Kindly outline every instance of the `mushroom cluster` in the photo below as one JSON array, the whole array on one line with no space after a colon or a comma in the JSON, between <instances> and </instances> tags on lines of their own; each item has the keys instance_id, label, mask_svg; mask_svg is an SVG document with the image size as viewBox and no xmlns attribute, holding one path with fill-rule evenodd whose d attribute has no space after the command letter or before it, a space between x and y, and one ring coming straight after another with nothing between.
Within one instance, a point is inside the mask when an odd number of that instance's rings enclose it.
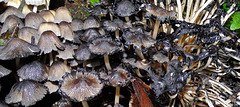
<instances>
[{"instance_id":1,"label":"mushroom cluster","mask_svg":"<svg viewBox=\"0 0 240 107\"><path fill-rule=\"evenodd\" d=\"M130 0L101 0L93 6L85 7L91 15L85 19L73 18L67 7L60 7L54 10L48 10L49 0L42 0L44 3L37 2L40 0L22 0L28 5L34 5L34 7L27 12L17 7L9 6L0 16L0 106L4 105L15 106L44 106L63 107L78 106L80 101L83 107L94 106L123 107L121 106L142 107L179 106L183 107L188 106L208 106L212 107L217 106L240 106L240 48L239 44L240 40L236 33L229 30L223 27L227 20L236 10L236 2L233 1L229 3L229 10L225 13L221 8L224 1L220 0L216 1L212 0L161 0ZM38 5L47 5L46 10L36 10ZM10 3L10 0L3 0L6 2ZM47 105L44 101L48 101Z\"/></svg>"}]
</instances>

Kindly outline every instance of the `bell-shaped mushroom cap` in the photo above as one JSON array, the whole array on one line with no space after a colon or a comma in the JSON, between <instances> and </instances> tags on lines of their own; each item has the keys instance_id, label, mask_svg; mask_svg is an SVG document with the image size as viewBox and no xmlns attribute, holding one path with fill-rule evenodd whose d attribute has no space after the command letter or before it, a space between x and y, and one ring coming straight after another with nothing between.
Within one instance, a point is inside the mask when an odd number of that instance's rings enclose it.
<instances>
[{"instance_id":1,"label":"bell-shaped mushroom cap","mask_svg":"<svg viewBox=\"0 0 240 107\"><path fill-rule=\"evenodd\" d=\"M38 43L38 46L41 51L40 55L41 54L42 54L43 51L45 53L43 54L49 53L53 50L55 51L59 50L56 48L60 48L58 49L63 50L65 49L64 43L63 45L57 36L56 36L54 32L50 31L46 31L42 33Z\"/></svg>"},{"instance_id":2,"label":"bell-shaped mushroom cap","mask_svg":"<svg viewBox=\"0 0 240 107\"><path fill-rule=\"evenodd\" d=\"M27 14L25 18L25 26L27 27L31 27L37 29L38 29L39 25L43 22L46 22L45 18L44 20L42 16L37 13L31 12Z\"/></svg>"},{"instance_id":3,"label":"bell-shaped mushroom cap","mask_svg":"<svg viewBox=\"0 0 240 107\"><path fill-rule=\"evenodd\" d=\"M61 36L62 37L67 40L72 41L73 41L74 37L73 31L71 25L67 22L63 21L59 23L59 25Z\"/></svg>"},{"instance_id":4,"label":"bell-shaped mushroom cap","mask_svg":"<svg viewBox=\"0 0 240 107\"><path fill-rule=\"evenodd\" d=\"M17 16L13 15L9 15L6 19L4 23L2 28L1 33L2 34L6 32L7 32L8 29L18 24L18 27L21 28L25 25L23 23Z\"/></svg>"},{"instance_id":5,"label":"bell-shaped mushroom cap","mask_svg":"<svg viewBox=\"0 0 240 107\"><path fill-rule=\"evenodd\" d=\"M22 12L24 15L25 16L31 12L32 12L33 6L27 5L25 5L22 10Z\"/></svg>"},{"instance_id":6,"label":"bell-shaped mushroom cap","mask_svg":"<svg viewBox=\"0 0 240 107\"><path fill-rule=\"evenodd\" d=\"M72 17L70 13L66 7L59 7L56 11L56 13L54 18L54 22L56 23L60 23L61 21L72 22Z\"/></svg>"},{"instance_id":7,"label":"bell-shaped mushroom cap","mask_svg":"<svg viewBox=\"0 0 240 107\"><path fill-rule=\"evenodd\" d=\"M92 53L100 55L108 54L109 55L114 53L120 50L120 47L117 42L116 42L111 38L101 37L103 38L98 38L94 39L90 42L88 44L89 49Z\"/></svg>"},{"instance_id":8,"label":"bell-shaped mushroom cap","mask_svg":"<svg viewBox=\"0 0 240 107\"><path fill-rule=\"evenodd\" d=\"M40 24L38 30L38 34L40 35L44 32L49 30L55 33L56 36L60 36L61 34L60 30L58 25L52 22L44 22Z\"/></svg>"},{"instance_id":9,"label":"bell-shaped mushroom cap","mask_svg":"<svg viewBox=\"0 0 240 107\"><path fill-rule=\"evenodd\" d=\"M24 18L25 17L23 13L20 13L22 12L17 9L18 8L13 7L9 6L11 7L8 7L6 11L0 15L0 19L1 23L4 23L6 18L10 15L15 15L20 18Z\"/></svg>"},{"instance_id":10,"label":"bell-shaped mushroom cap","mask_svg":"<svg viewBox=\"0 0 240 107\"><path fill-rule=\"evenodd\" d=\"M20 103L24 106L29 106L33 105L38 101L42 99L45 95L46 93L47 95L47 88L45 87L41 84L35 81L31 80L23 80L23 81L15 83L12 87L10 92L9 93L5 98L5 102L9 104L11 103L15 103L22 102Z\"/></svg>"},{"instance_id":11,"label":"bell-shaped mushroom cap","mask_svg":"<svg viewBox=\"0 0 240 107\"><path fill-rule=\"evenodd\" d=\"M84 24L82 20L80 19L75 18L75 19L72 20L71 24L73 31L83 30L83 26Z\"/></svg>"},{"instance_id":12,"label":"bell-shaped mushroom cap","mask_svg":"<svg viewBox=\"0 0 240 107\"><path fill-rule=\"evenodd\" d=\"M105 15L108 13L108 10L103 8L99 5L95 6L92 10L90 10L92 15L98 16Z\"/></svg>"},{"instance_id":13,"label":"bell-shaped mushroom cap","mask_svg":"<svg viewBox=\"0 0 240 107\"><path fill-rule=\"evenodd\" d=\"M39 13L43 18L44 19L47 21L45 22L54 22L54 16L51 11L47 10L43 10Z\"/></svg>"},{"instance_id":14,"label":"bell-shaped mushroom cap","mask_svg":"<svg viewBox=\"0 0 240 107\"><path fill-rule=\"evenodd\" d=\"M45 85L48 89L48 91L50 94L57 91L59 87L57 86L59 85L52 84L54 83L47 81L49 82L44 83L44 87Z\"/></svg>"},{"instance_id":15,"label":"bell-shaped mushroom cap","mask_svg":"<svg viewBox=\"0 0 240 107\"><path fill-rule=\"evenodd\" d=\"M105 20L103 23L104 28L108 31L112 31L111 32L115 31L119 29L118 25L112 21L108 20Z\"/></svg>"},{"instance_id":16,"label":"bell-shaped mushroom cap","mask_svg":"<svg viewBox=\"0 0 240 107\"><path fill-rule=\"evenodd\" d=\"M46 0L25 0L25 3L28 5L37 5L35 6L45 5L46 4Z\"/></svg>"},{"instance_id":17,"label":"bell-shaped mushroom cap","mask_svg":"<svg viewBox=\"0 0 240 107\"><path fill-rule=\"evenodd\" d=\"M36 29L29 27L25 27L21 28L18 32L18 38L19 38L28 42L29 43L33 43L34 42L35 45L37 45L40 37L40 35L38 35L38 31ZM33 39L34 41L32 41Z\"/></svg>"},{"instance_id":18,"label":"bell-shaped mushroom cap","mask_svg":"<svg viewBox=\"0 0 240 107\"><path fill-rule=\"evenodd\" d=\"M8 6L12 6L18 8L19 8L20 4L21 4L21 0L8 0L7 5Z\"/></svg>"},{"instance_id":19,"label":"bell-shaped mushroom cap","mask_svg":"<svg viewBox=\"0 0 240 107\"><path fill-rule=\"evenodd\" d=\"M146 70L151 66L147 63L145 63L142 61L137 60L133 58L128 58L130 59L124 59L122 60L124 64L125 63L130 64L133 68L137 68L145 70Z\"/></svg>"},{"instance_id":20,"label":"bell-shaped mushroom cap","mask_svg":"<svg viewBox=\"0 0 240 107\"><path fill-rule=\"evenodd\" d=\"M124 29L128 28L132 28L132 25L130 21L129 22L125 22L120 19L114 19L113 22L118 25L119 28Z\"/></svg>"},{"instance_id":21,"label":"bell-shaped mushroom cap","mask_svg":"<svg viewBox=\"0 0 240 107\"><path fill-rule=\"evenodd\" d=\"M75 54L73 49L71 45L70 44L68 45L65 44L65 50L63 51L58 50L58 55L56 57L66 60L67 59L73 59L74 57L73 58L74 54Z\"/></svg>"},{"instance_id":22,"label":"bell-shaped mushroom cap","mask_svg":"<svg viewBox=\"0 0 240 107\"><path fill-rule=\"evenodd\" d=\"M0 66L0 78L1 78L11 73L12 71L7 69L1 65Z\"/></svg>"},{"instance_id":23,"label":"bell-shaped mushroom cap","mask_svg":"<svg viewBox=\"0 0 240 107\"><path fill-rule=\"evenodd\" d=\"M16 58L21 58L26 57L30 55L34 55L35 52L39 52L40 51L38 47L35 45L33 45L21 39L17 38L14 38L8 42L1 50L0 55L0 59L3 60L10 60Z\"/></svg>"},{"instance_id":24,"label":"bell-shaped mushroom cap","mask_svg":"<svg viewBox=\"0 0 240 107\"><path fill-rule=\"evenodd\" d=\"M117 3L117 6L115 12L118 16L122 17L126 17L130 16L135 13L136 9L136 8L133 4L133 3L128 0L122 0L121 2Z\"/></svg>"},{"instance_id":25,"label":"bell-shaped mushroom cap","mask_svg":"<svg viewBox=\"0 0 240 107\"><path fill-rule=\"evenodd\" d=\"M97 37L101 36L99 32L95 29L90 29L86 30L83 34L79 35L80 39L83 41L87 42L92 39Z\"/></svg>"},{"instance_id":26,"label":"bell-shaped mushroom cap","mask_svg":"<svg viewBox=\"0 0 240 107\"><path fill-rule=\"evenodd\" d=\"M162 53L161 52L157 52L157 53L153 55L153 59L159 62L160 63L168 62L169 60L169 58Z\"/></svg>"},{"instance_id":27,"label":"bell-shaped mushroom cap","mask_svg":"<svg viewBox=\"0 0 240 107\"><path fill-rule=\"evenodd\" d=\"M75 53L74 57L78 60L84 60L85 61L93 58L94 57L93 53L92 55L88 48L86 44L81 44L83 45L80 45L78 49L75 51Z\"/></svg>"},{"instance_id":28,"label":"bell-shaped mushroom cap","mask_svg":"<svg viewBox=\"0 0 240 107\"><path fill-rule=\"evenodd\" d=\"M80 71L72 72L66 75L63 80L60 87L61 92L65 95L71 98L72 100L80 102L80 101L84 101L89 100L89 99L94 97L100 93L104 85L99 79L99 78L95 71L88 72L84 71L86 70L80 69Z\"/></svg>"},{"instance_id":29,"label":"bell-shaped mushroom cap","mask_svg":"<svg viewBox=\"0 0 240 107\"><path fill-rule=\"evenodd\" d=\"M146 9L148 13L148 14L152 14L152 15L157 17L157 20L159 20L159 19L163 21L164 19L165 21L165 18L169 17L176 18L177 16L177 12L173 11L168 11L164 9L159 6L157 6L153 4L148 4L146 5Z\"/></svg>"},{"instance_id":30,"label":"bell-shaped mushroom cap","mask_svg":"<svg viewBox=\"0 0 240 107\"><path fill-rule=\"evenodd\" d=\"M44 64L43 64L38 61L34 61L30 63L23 66L18 70L17 71L19 77L25 80L28 79L38 81L42 81L46 79L47 79L48 75L47 73L48 71L48 67Z\"/></svg>"},{"instance_id":31,"label":"bell-shaped mushroom cap","mask_svg":"<svg viewBox=\"0 0 240 107\"><path fill-rule=\"evenodd\" d=\"M122 65L119 65L118 67L113 70L113 72L111 72L109 76L110 76L108 79L108 81L110 84L111 85L114 87L121 86L123 87L126 86L129 81L130 81L131 77L131 73L122 67Z\"/></svg>"},{"instance_id":32,"label":"bell-shaped mushroom cap","mask_svg":"<svg viewBox=\"0 0 240 107\"><path fill-rule=\"evenodd\" d=\"M60 61L56 61L51 65L48 75L49 73L48 80L53 81L57 81L62 80L62 75L63 77L66 73L70 73L71 71L71 70L67 65Z\"/></svg>"},{"instance_id":33,"label":"bell-shaped mushroom cap","mask_svg":"<svg viewBox=\"0 0 240 107\"><path fill-rule=\"evenodd\" d=\"M143 33L137 32L133 32L125 31L123 35L124 39L126 40L126 44L128 45L132 45L135 47L133 48L141 49L143 47L148 48L152 46L156 43L156 39L155 41L150 35L147 35Z\"/></svg>"},{"instance_id":34,"label":"bell-shaped mushroom cap","mask_svg":"<svg viewBox=\"0 0 240 107\"><path fill-rule=\"evenodd\" d=\"M83 29L85 30L91 28L99 28L100 26L100 22L98 18L93 16L89 16L84 22Z\"/></svg>"}]
</instances>

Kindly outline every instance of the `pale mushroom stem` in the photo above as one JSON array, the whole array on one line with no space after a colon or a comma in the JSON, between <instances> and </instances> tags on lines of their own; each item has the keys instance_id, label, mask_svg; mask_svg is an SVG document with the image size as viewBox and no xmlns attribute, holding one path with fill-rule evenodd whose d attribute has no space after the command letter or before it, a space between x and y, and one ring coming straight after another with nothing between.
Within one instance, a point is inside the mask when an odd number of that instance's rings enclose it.
<instances>
[{"instance_id":1,"label":"pale mushroom stem","mask_svg":"<svg viewBox=\"0 0 240 107\"><path fill-rule=\"evenodd\" d=\"M136 72L136 73L139 77L143 77L141 74L139 69L137 67Z\"/></svg>"},{"instance_id":2,"label":"pale mushroom stem","mask_svg":"<svg viewBox=\"0 0 240 107\"><path fill-rule=\"evenodd\" d=\"M115 104L119 104L119 100L120 92L120 87L117 86L116 89L115 100Z\"/></svg>"},{"instance_id":3,"label":"pale mushroom stem","mask_svg":"<svg viewBox=\"0 0 240 107\"><path fill-rule=\"evenodd\" d=\"M37 7L38 6L34 5L33 10L34 13L37 13Z\"/></svg>"},{"instance_id":4,"label":"pale mushroom stem","mask_svg":"<svg viewBox=\"0 0 240 107\"><path fill-rule=\"evenodd\" d=\"M89 107L89 106L87 102L88 101L82 101L82 103L83 107Z\"/></svg>"},{"instance_id":5,"label":"pale mushroom stem","mask_svg":"<svg viewBox=\"0 0 240 107\"><path fill-rule=\"evenodd\" d=\"M108 71L112 69L111 68L109 61L109 58L107 54L105 54L104 57L105 65Z\"/></svg>"},{"instance_id":6,"label":"pale mushroom stem","mask_svg":"<svg viewBox=\"0 0 240 107\"><path fill-rule=\"evenodd\" d=\"M15 61L16 59L16 68L18 69L20 65L20 58L16 58Z\"/></svg>"},{"instance_id":7,"label":"pale mushroom stem","mask_svg":"<svg viewBox=\"0 0 240 107\"><path fill-rule=\"evenodd\" d=\"M49 53L50 63L48 64L52 65L53 61L53 56L52 52Z\"/></svg>"},{"instance_id":8,"label":"pale mushroom stem","mask_svg":"<svg viewBox=\"0 0 240 107\"><path fill-rule=\"evenodd\" d=\"M119 35L119 30L116 30L115 32L115 36L120 42Z\"/></svg>"},{"instance_id":9,"label":"pale mushroom stem","mask_svg":"<svg viewBox=\"0 0 240 107\"><path fill-rule=\"evenodd\" d=\"M67 65L67 58L65 61L64 59L64 63Z\"/></svg>"},{"instance_id":10,"label":"pale mushroom stem","mask_svg":"<svg viewBox=\"0 0 240 107\"><path fill-rule=\"evenodd\" d=\"M139 50L137 50L137 54L142 60L145 59L141 51Z\"/></svg>"},{"instance_id":11,"label":"pale mushroom stem","mask_svg":"<svg viewBox=\"0 0 240 107\"><path fill-rule=\"evenodd\" d=\"M126 22L130 21L129 17L125 17Z\"/></svg>"},{"instance_id":12,"label":"pale mushroom stem","mask_svg":"<svg viewBox=\"0 0 240 107\"><path fill-rule=\"evenodd\" d=\"M153 37L153 39L156 39L157 38L158 28L159 30L160 21L155 20L157 21L156 22L154 26Z\"/></svg>"}]
</instances>

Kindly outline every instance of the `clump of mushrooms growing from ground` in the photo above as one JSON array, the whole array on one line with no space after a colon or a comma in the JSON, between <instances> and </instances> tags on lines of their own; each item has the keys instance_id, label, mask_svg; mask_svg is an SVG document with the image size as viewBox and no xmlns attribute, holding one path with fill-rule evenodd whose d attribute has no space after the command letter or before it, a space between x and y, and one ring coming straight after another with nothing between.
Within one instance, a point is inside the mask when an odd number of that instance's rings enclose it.
<instances>
[{"instance_id":1,"label":"clump of mushrooms growing from ground","mask_svg":"<svg viewBox=\"0 0 240 107\"><path fill-rule=\"evenodd\" d=\"M230 0L228 5L229 9L226 13L221 9L222 5L225 1L221 0L128 0L101 0L93 6L89 6L84 9L89 11L90 16L83 19L73 18L68 8L64 7L59 7L54 10L49 10L49 0L41 3L36 0L24 0L14 8L9 0L0 0L1 2L10 4L0 16L0 106L51 106L55 107L64 106L81 106L86 107L91 106L124 107L128 106L133 107L145 107L178 106L182 107L189 106L222 106L226 107L233 106L240 106L240 53L239 38L236 33L223 27L227 20L237 9L235 0ZM32 5L34 7L24 11L24 6ZM40 5L44 6L47 10L41 10ZM74 3L78 1L68 0Z\"/></svg>"}]
</instances>

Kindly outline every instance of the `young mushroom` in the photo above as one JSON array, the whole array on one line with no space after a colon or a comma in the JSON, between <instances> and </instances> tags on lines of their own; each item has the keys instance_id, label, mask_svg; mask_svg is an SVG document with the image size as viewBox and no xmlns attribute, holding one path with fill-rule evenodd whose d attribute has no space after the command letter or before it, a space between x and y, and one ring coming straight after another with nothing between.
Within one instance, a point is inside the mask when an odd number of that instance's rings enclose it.
<instances>
[{"instance_id":1,"label":"young mushroom","mask_svg":"<svg viewBox=\"0 0 240 107\"><path fill-rule=\"evenodd\" d=\"M31 80L23 80L23 81L15 83L12 87L10 92L9 93L5 98L5 102L8 104L12 103L16 103L21 102L22 105L25 106L29 106L33 105L38 101L42 99L47 93L47 88L45 87L41 84L35 81Z\"/></svg>"},{"instance_id":2,"label":"young mushroom","mask_svg":"<svg viewBox=\"0 0 240 107\"><path fill-rule=\"evenodd\" d=\"M6 11L3 11L5 12L1 14L0 17L0 22L3 23L5 22L6 18L10 15L15 15L20 18L24 18L25 17L23 13L16 8L14 7L9 6L11 7L8 7Z\"/></svg>"},{"instance_id":3,"label":"young mushroom","mask_svg":"<svg viewBox=\"0 0 240 107\"><path fill-rule=\"evenodd\" d=\"M108 55L110 55L120 50L120 48L119 44L110 38L108 37L100 37L102 38L98 38L94 39L88 43L89 50L93 53L96 54L100 55L104 55L104 59L107 70L111 70L111 68Z\"/></svg>"},{"instance_id":4,"label":"young mushroom","mask_svg":"<svg viewBox=\"0 0 240 107\"><path fill-rule=\"evenodd\" d=\"M73 100L73 101L82 102L83 106L84 107L88 107L87 100L88 100L94 97L100 93L104 85L103 84L99 79L99 78L95 71L87 72L85 70L81 69L77 71L74 71L70 73L65 76L64 77L62 83L61 81L60 89L63 95L67 96Z\"/></svg>"},{"instance_id":5,"label":"young mushroom","mask_svg":"<svg viewBox=\"0 0 240 107\"><path fill-rule=\"evenodd\" d=\"M46 79L47 79L48 75L48 71L49 69L46 65L41 63L42 62L36 61L34 61L30 63L23 66L18 70L17 69L17 73L20 78L19 78L21 82L22 78L24 80L28 80L43 81Z\"/></svg>"},{"instance_id":6,"label":"young mushroom","mask_svg":"<svg viewBox=\"0 0 240 107\"><path fill-rule=\"evenodd\" d=\"M65 49L65 45L62 43L61 42L54 32L47 30L49 31L45 31L42 33L38 43L38 46L41 51L40 52L40 56L44 51L44 54L51 53L49 54L50 58L50 65L51 65L53 61L52 50L57 51L58 49L63 50Z\"/></svg>"},{"instance_id":7,"label":"young mushroom","mask_svg":"<svg viewBox=\"0 0 240 107\"><path fill-rule=\"evenodd\" d=\"M107 84L113 85L111 86L116 87L115 102L115 104L119 104L120 88L121 87L123 87L127 85L131 78L131 74L128 70L124 69L122 64L120 65L116 68L112 71L114 72L110 72L108 80L109 83Z\"/></svg>"},{"instance_id":8,"label":"young mushroom","mask_svg":"<svg viewBox=\"0 0 240 107\"><path fill-rule=\"evenodd\" d=\"M59 7L56 11L56 13L54 17L54 21L55 23L59 23L63 21L65 21L69 23L72 22L72 17L69 11L66 7Z\"/></svg>"},{"instance_id":9,"label":"young mushroom","mask_svg":"<svg viewBox=\"0 0 240 107\"><path fill-rule=\"evenodd\" d=\"M40 51L38 47L35 45L33 45L21 39L17 38L15 38L11 39L1 50L0 57L1 60L10 60L16 58L21 58L26 57L31 55L35 55L33 54L36 53Z\"/></svg>"},{"instance_id":10,"label":"young mushroom","mask_svg":"<svg viewBox=\"0 0 240 107\"><path fill-rule=\"evenodd\" d=\"M20 28L22 28L24 25L22 21L21 22L21 18L20 20L17 16L13 15L9 15L6 19L4 23L1 31L1 36L4 32L5 33L14 26L16 26L16 25Z\"/></svg>"},{"instance_id":11,"label":"young mushroom","mask_svg":"<svg viewBox=\"0 0 240 107\"><path fill-rule=\"evenodd\" d=\"M27 14L25 18L25 27L30 27L36 29L38 29L40 25L42 22L46 22L46 20L40 15L37 13L31 12Z\"/></svg>"},{"instance_id":12,"label":"young mushroom","mask_svg":"<svg viewBox=\"0 0 240 107\"><path fill-rule=\"evenodd\" d=\"M117 5L115 10L114 11L115 14L116 12L117 16L124 17L125 17L125 19L127 22L130 21L129 18L129 16L134 15L132 14L136 13L136 8L134 4L128 0L123 0L120 2L115 4Z\"/></svg>"},{"instance_id":13,"label":"young mushroom","mask_svg":"<svg viewBox=\"0 0 240 107\"><path fill-rule=\"evenodd\" d=\"M48 80L53 81L57 81L62 80L62 78L66 73L70 73L71 71L70 67L67 66L67 65L60 61L54 61L49 70L48 75Z\"/></svg>"}]
</instances>

